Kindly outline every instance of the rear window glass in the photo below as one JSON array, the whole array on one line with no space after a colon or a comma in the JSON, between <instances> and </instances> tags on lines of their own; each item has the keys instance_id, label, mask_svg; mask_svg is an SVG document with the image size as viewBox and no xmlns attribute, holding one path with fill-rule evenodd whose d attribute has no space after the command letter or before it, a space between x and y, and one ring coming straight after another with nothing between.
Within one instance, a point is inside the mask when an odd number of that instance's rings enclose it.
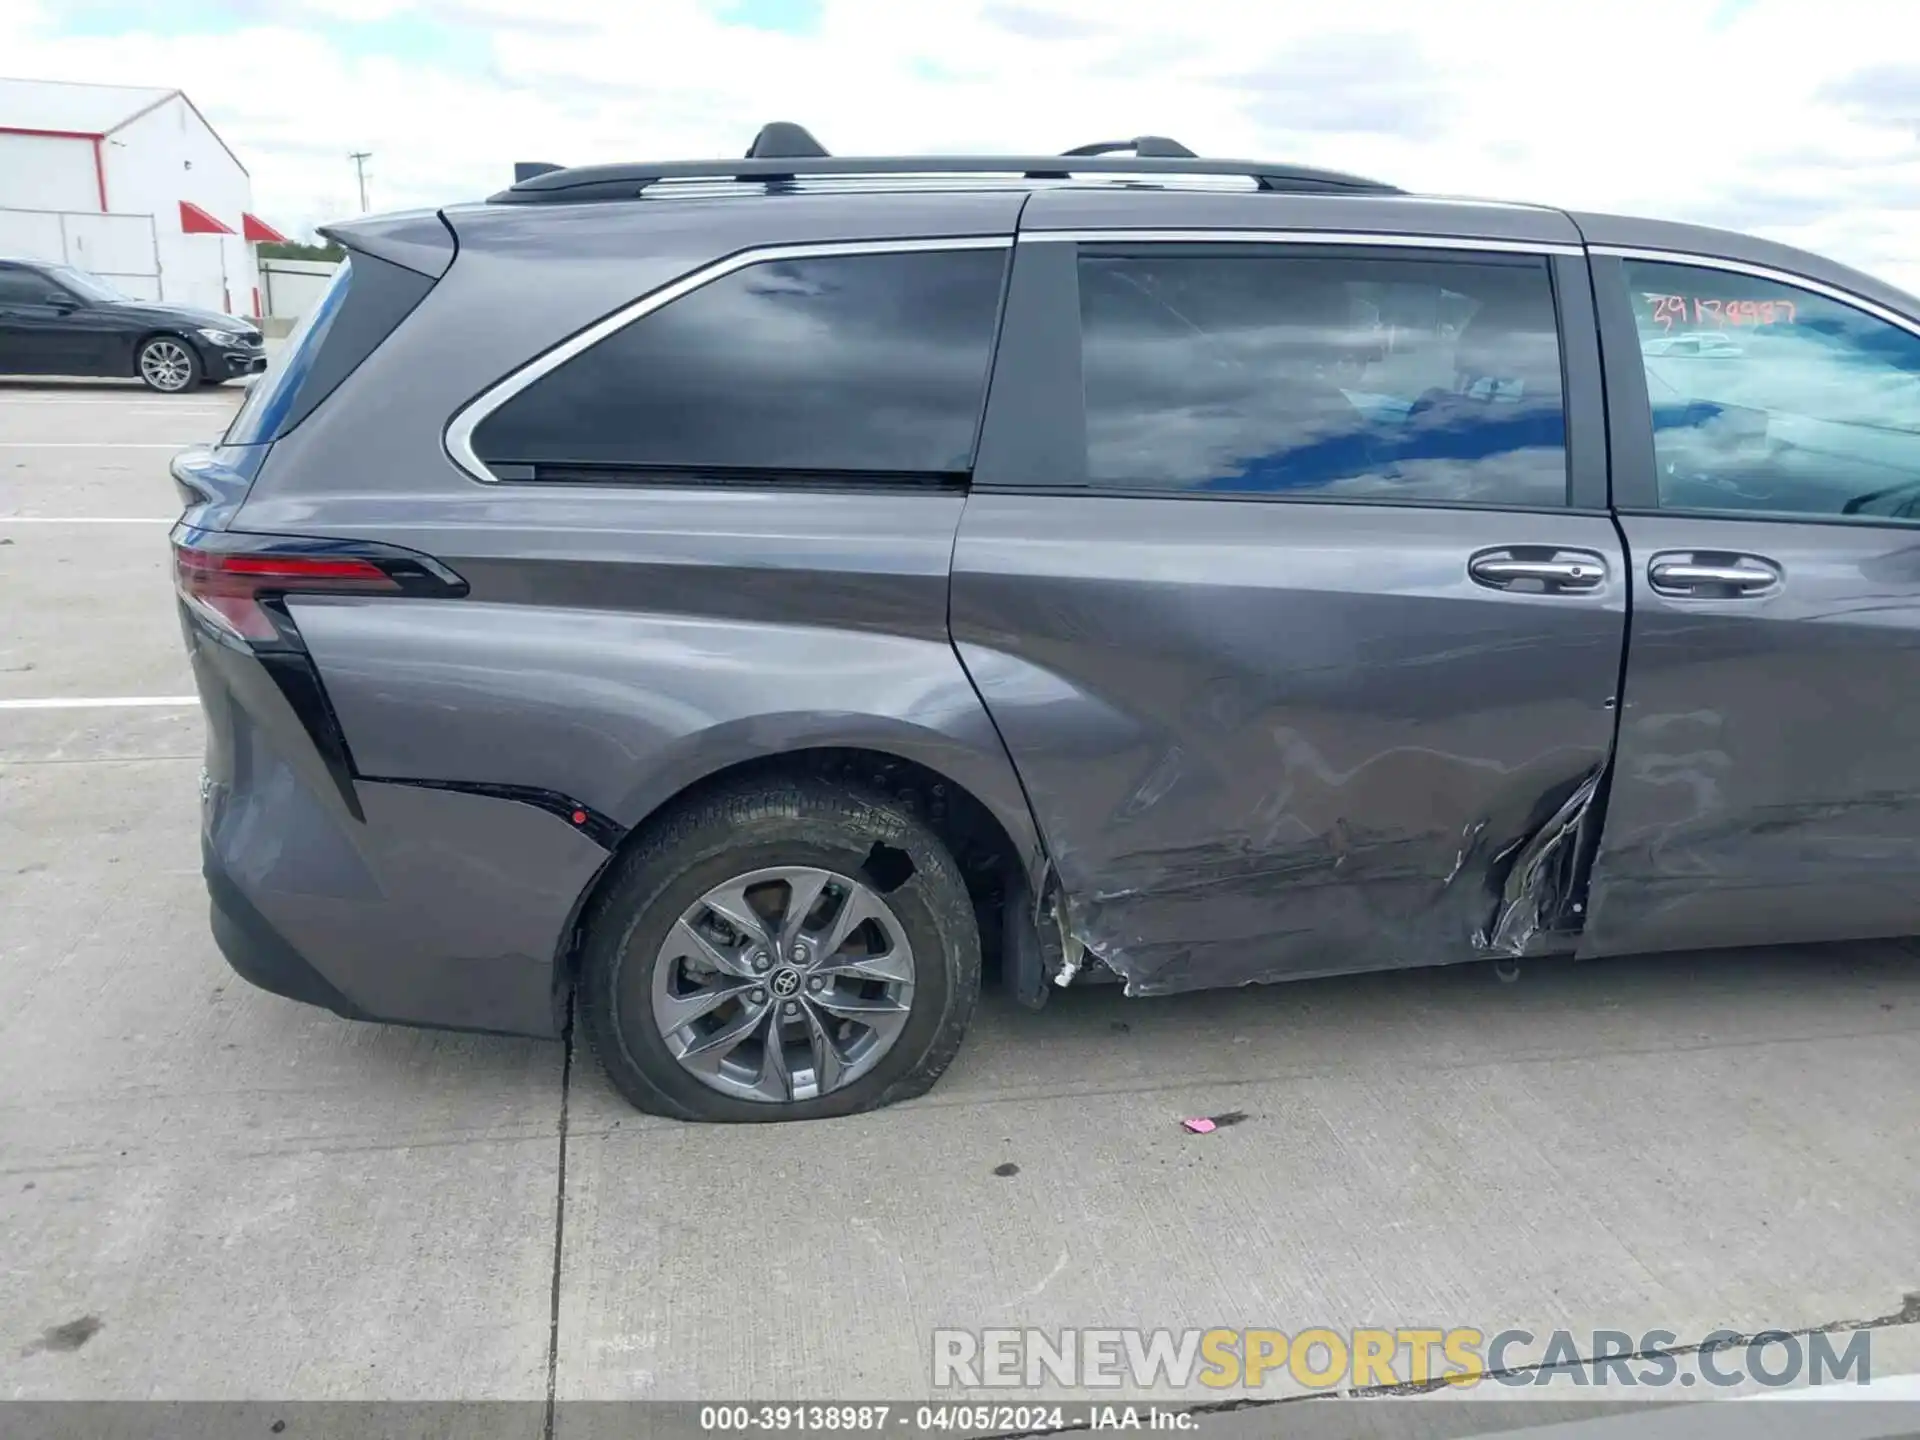
<instances>
[{"instance_id":1,"label":"rear window glass","mask_svg":"<svg viewBox=\"0 0 1920 1440\"><path fill-rule=\"evenodd\" d=\"M559 366L502 405L475 428L472 447L485 464L531 466L537 479L583 469L953 473L971 468L1008 251L996 248L792 258L766 261L717 278L639 319Z\"/></svg>"},{"instance_id":2,"label":"rear window glass","mask_svg":"<svg viewBox=\"0 0 1920 1440\"><path fill-rule=\"evenodd\" d=\"M252 384L224 439L230 444L258 444L276 438L288 426L288 419L353 281L351 259L342 261L323 293L299 320L265 373Z\"/></svg>"}]
</instances>

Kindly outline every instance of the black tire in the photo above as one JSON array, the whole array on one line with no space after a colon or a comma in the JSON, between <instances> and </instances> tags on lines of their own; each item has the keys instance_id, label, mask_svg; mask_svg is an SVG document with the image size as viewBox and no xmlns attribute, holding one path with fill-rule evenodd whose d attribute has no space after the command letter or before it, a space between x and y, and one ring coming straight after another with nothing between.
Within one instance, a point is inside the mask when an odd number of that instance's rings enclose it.
<instances>
[{"instance_id":1,"label":"black tire","mask_svg":"<svg viewBox=\"0 0 1920 1440\"><path fill-rule=\"evenodd\" d=\"M168 394L186 393L196 389L201 382L204 371L199 355L192 344L178 335L162 334L149 337L143 342L136 353L136 374L149 389ZM164 381L158 377L163 370L166 374L177 378ZM167 358L164 366L159 362L163 353Z\"/></svg>"},{"instance_id":2,"label":"black tire","mask_svg":"<svg viewBox=\"0 0 1920 1440\"><path fill-rule=\"evenodd\" d=\"M580 1025L614 1085L637 1109L684 1120L749 1123L822 1118L857 1113L926 1093L957 1054L979 991L980 944L974 911L957 867L938 836L892 799L826 781L797 779L718 793L672 813L620 860L588 912L579 991ZM912 1007L905 1029L871 1071L841 1088L807 1100L778 1103L736 1098L713 1090L682 1068L659 1033L647 1002L659 949L679 917L713 887L747 871L779 865L814 865L854 877L866 874L877 843L907 856L913 868L883 894L910 940L915 963Z\"/></svg>"}]
</instances>

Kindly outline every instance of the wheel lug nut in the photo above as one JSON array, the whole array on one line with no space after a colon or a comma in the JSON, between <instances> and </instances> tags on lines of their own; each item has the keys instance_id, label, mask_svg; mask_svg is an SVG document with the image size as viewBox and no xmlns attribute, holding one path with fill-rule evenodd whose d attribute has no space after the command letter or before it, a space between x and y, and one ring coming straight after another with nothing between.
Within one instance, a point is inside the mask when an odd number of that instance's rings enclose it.
<instances>
[{"instance_id":1,"label":"wheel lug nut","mask_svg":"<svg viewBox=\"0 0 1920 1440\"><path fill-rule=\"evenodd\" d=\"M751 967L757 972L765 972L770 966L770 959L764 952L754 951L750 958Z\"/></svg>"},{"instance_id":2,"label":"wheel lug nut","mask_svg":"<svg viewBox=\"0 0 1920 1440\"><path fill-rule=\"evenodd\" d=\"M784 1013L788 1016L797 1016L800 1012L800 1007L798 1003L793 1001L787 1001L784 1006Z\"/></svg>"},{"instance_id":3,"label":"wheel lug nut","mask_svg":"<svg viewBox=\"0 0 1920 1440\"><path fill-rule=\"evenodd\" d=\"M751 991L749 997L751 1002L755 1004L765 1003L766 993L763 989L756 988Z\"/></svg>"},{"instance_id":4,"label":"wheel lug nut","mask_svg":"<svg viewBox=\"0 0 1920 1440\"><path fill-rule=\"evenodd\" d=\"M824 987L824 981L822 977L815 976L810 979L808 985L809 990L815 992L821 991Z\"/></svg>"}]
</instances>

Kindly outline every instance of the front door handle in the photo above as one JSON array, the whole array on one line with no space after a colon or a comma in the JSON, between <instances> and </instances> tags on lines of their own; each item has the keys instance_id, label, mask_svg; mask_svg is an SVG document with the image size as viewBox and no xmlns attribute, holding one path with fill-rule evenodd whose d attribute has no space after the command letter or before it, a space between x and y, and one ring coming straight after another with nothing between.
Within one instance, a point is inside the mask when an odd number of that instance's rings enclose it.
<instances>
[{"instance_id":1,"label":"front door handle","mask_svg":"<svg viewBox=\"0 0 1920 1440\"><path fill-rule=\"evenodd\" d=\"M1663 595L1697 598L1728 598L1759 595L1776 587L1782 578L1779 565L1763 557L1714 553L1674 552L1652 556L1647 570L1650 588Z\"/></svg>"},{"instance_id":2,"label":"front door handle","mask_svg":"<svg viewBox=\"0 0 1920 1440\"><path fill-rule=\"evenodd\" d=\"M1468 561L1468 574L1475 582L1490 588L1551 593L1593 591L1604 583L1607 572L1603 558L1591 552L1559 550L1548 547L1518 546L1479 552Z\"/></svg>"}]
</instances>

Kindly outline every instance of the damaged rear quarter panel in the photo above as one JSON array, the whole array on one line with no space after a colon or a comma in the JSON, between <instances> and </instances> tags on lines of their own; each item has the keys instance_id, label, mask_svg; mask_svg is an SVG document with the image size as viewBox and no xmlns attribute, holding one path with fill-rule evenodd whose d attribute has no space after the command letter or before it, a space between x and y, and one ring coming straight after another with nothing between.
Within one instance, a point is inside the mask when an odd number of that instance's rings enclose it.
<instances>
[{"instance_id":1,"label":"damaged rear quarter panel","mask_svg":"<svg viewBox=\"0 0 1920 1440\"><path fill-rule=\"evenodd\" d=\"M1594 803L1610 751L1625 618L1623 556L1608 518L1368 506L975 494L962 520L951 595L954 641L1014 757L1056 867L1068 931L1140 994L1465 959L1544 948L1536 931ZM1611 576L1600 592L1551 596L1488 591L1467 579L1467 557L1490 544L1580 547L1604 556Z\"/></svg>"}]
</instances>

